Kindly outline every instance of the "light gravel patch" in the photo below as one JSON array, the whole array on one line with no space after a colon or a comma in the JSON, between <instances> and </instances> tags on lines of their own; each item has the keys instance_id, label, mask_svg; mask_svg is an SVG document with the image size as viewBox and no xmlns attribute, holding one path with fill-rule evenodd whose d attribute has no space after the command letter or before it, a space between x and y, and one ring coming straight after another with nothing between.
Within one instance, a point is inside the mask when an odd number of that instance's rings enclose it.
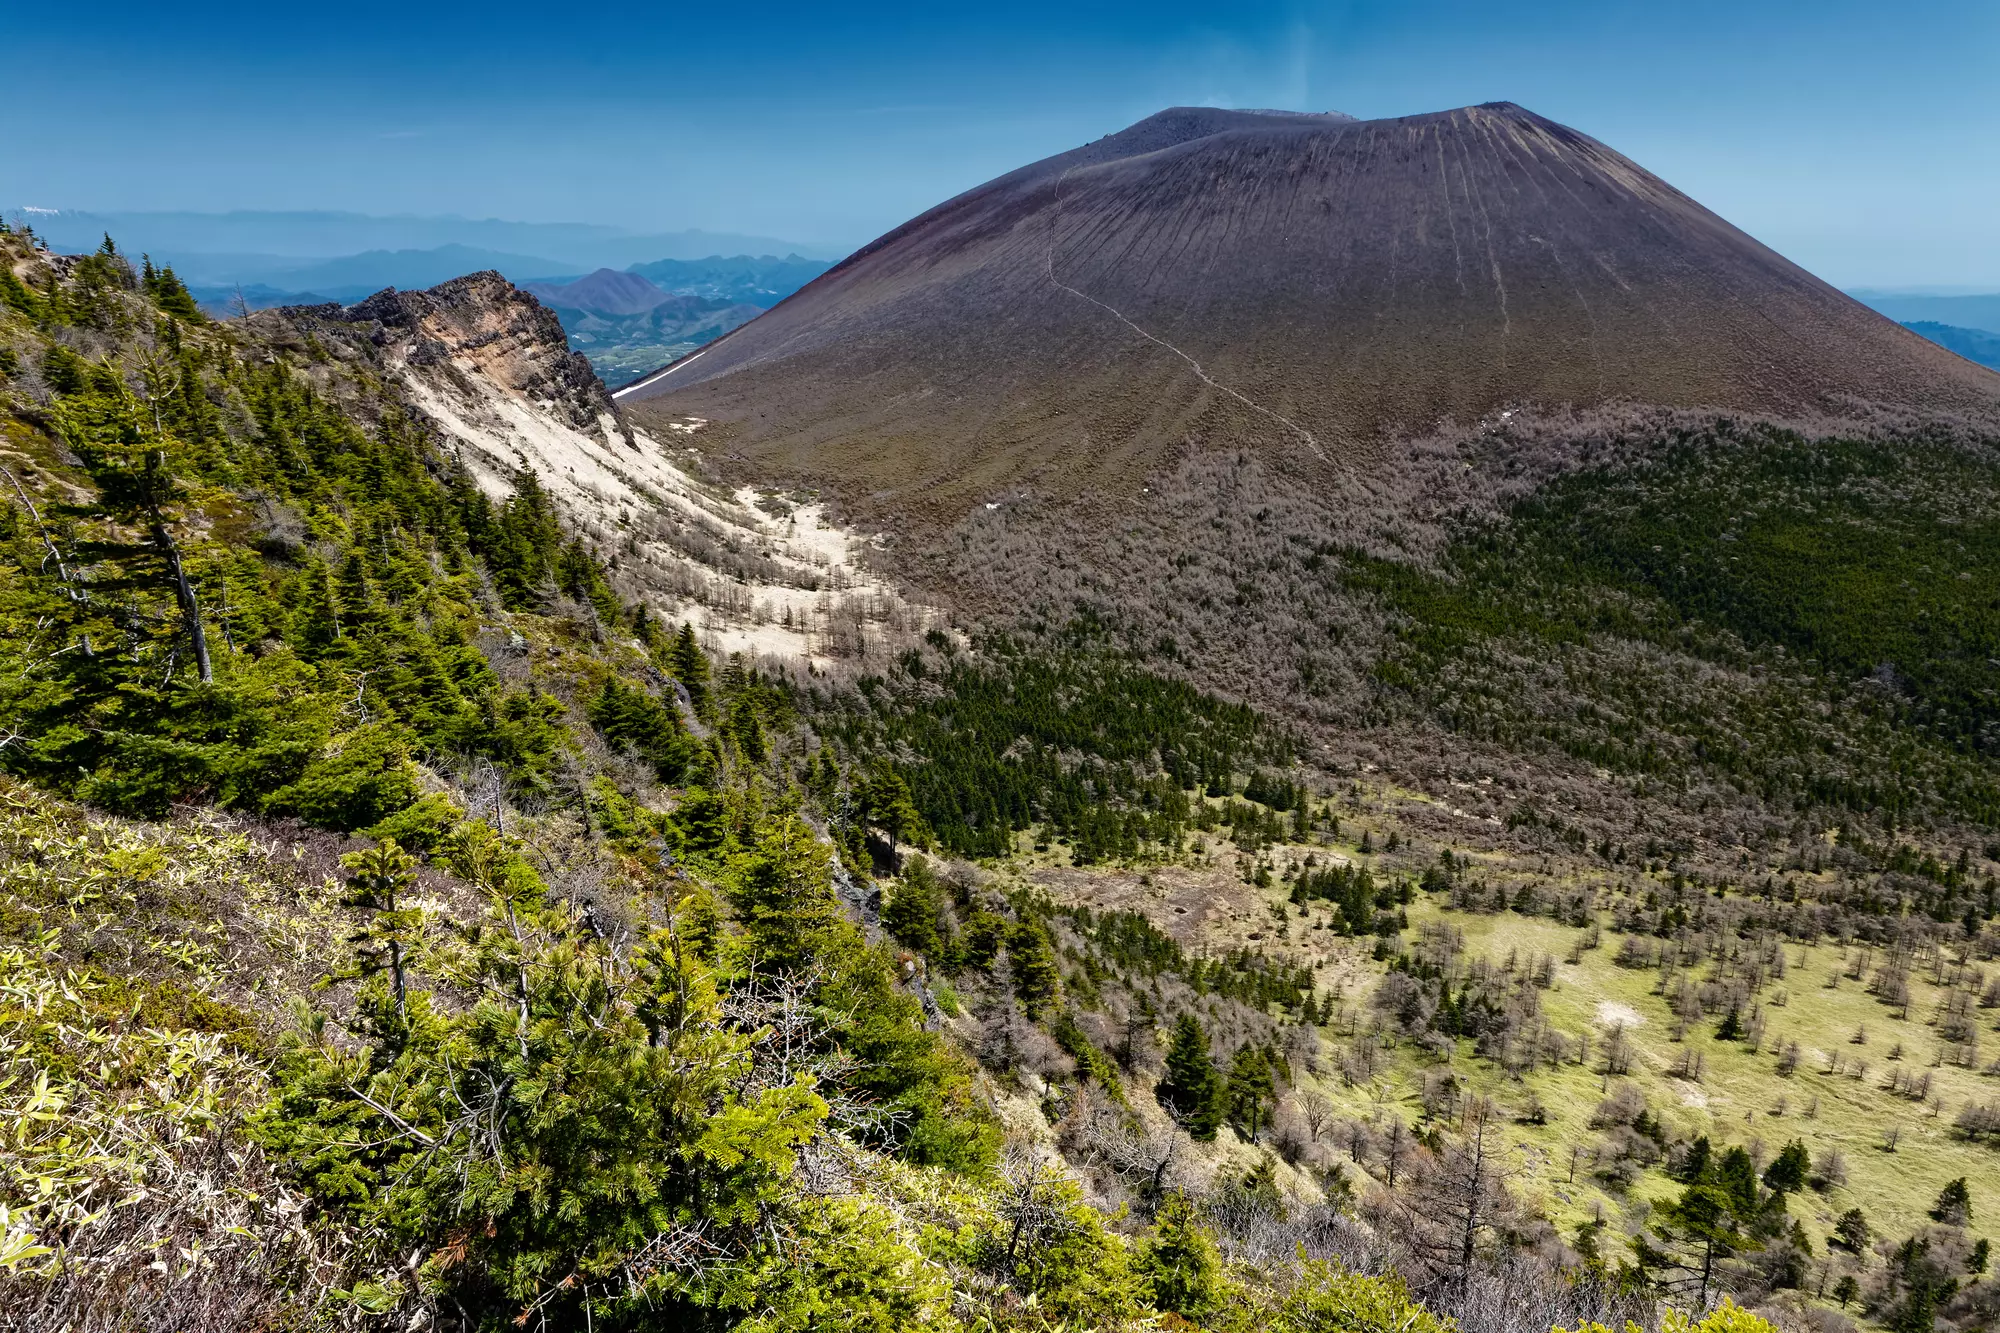
<instances>
[{"instance_id":1,"label":"light gravel patch","mask_svg":"<svg viewBox=\"0 0 2000 1333\"><path fill-rule=\"evenodd\" d=\"M1605 1028L1619 1027L1636 1028L1644 1026L1647 1019L1628 1004L1606 1000L1598 1002L1595 1011L1597 1022Z\"/></svg>"}]
</instances>

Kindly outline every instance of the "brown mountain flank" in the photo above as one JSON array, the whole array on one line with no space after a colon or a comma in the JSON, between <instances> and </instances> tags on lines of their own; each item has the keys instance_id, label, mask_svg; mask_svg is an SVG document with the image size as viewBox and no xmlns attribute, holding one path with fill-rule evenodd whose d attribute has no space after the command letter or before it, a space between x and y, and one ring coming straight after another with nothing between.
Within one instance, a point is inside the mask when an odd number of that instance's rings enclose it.
<instances>
[{"instance_id":1,"label":"brown mountain flank","mask_svg":"<svg viewBox=\"0 0 2000 1333\"><path fill-rule=\"evenodd\" d=\"M640 421L700 417L750 474L822 485L862 511L962 513L1011 485L1059 495L1130 489L1187 453L1241 445L1283 472L1342 473L1375 457L1384 441L1475 422L1499 409L1632 404L1818 418L1872 407L1986 415L2000 408L2000 380L1847 298L1603 144L1507 102L1387 120L1180 108L961 194L874 242L759 319L618 395Z\"/></svg>"}]
</instances>

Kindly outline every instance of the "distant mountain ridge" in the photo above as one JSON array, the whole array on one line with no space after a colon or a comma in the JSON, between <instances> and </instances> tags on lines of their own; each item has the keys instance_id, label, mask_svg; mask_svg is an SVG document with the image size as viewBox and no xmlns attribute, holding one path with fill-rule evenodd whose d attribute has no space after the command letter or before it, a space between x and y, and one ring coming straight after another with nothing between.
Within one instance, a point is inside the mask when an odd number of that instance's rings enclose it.
<instances>
[{"instance_id":1,"label":"distant mountain ridge","mask_svg":"<svg viewBox=\"0 0 2000 1333\"><path fill-rule=\"evenodd\" d=\"M447 245L428 250L373 251L288 267L259 265L257 279L233 278L218 280L212 270L175 268L204 308L217 315L233 314L239 298L252 309L337 302L348 306L387 289L408 290L428 288L474 272L500 272L519 282L560 273L563 266L557 261L531 256L500 253L459 245Z\"/></svg>"},{"instance_id":2,"label":"distant mountain ridge","mask_svg":"<svg viewBox=\"0 0 2000 1333\"><path fill-rule=\"evenodd\" d=\"M778 303L832 267L827 261L805 258L795 252L780 258L767 254L756 256L745 254L724 258L719 255L693 261L670 258L633 266L630 270L665 290L744 302L768 307Z\"/></svg>"},{"instance_id":3,"label":"distant mountain ridge","mask_svg":"<svg viewBox=\"0 0 2000 1333\"><path fill-rule=\"evenodd\" d=\"M551 306L616 315L640 314L673 299L671 294L636 274L604 268L577 280L566 282L526 282L518 285Z\"/></svg>"},{"instance_id":4,"label":"distant mountain ridge","mask_svg":"<svg viewBox=\"0 0 2000 1333\"><path fill-rule=\"evenodd\" d=\"M471 273L490 270L504 273L515 282L562 274L566 266L559 260L536 256L495 252L455 243L424 250L374 250L330 259L274 274L270 282L299 289L327 290L366 286L373 292L390 286L400 289L428 288Z\"/></svg>"},{"instance_id":5,"label":"distant mountain ridge","mask_svg":"<svg viewBox=\"0 0 2000 1333\"><path fill-rule=\"evenodd\" d=\"M553 304L609 314L636 314L659 303L656 296L677 294L770 308L831 267L828 263L791 254L781 259L770 255L710 256L700 260L663 260L623 270L601 269L582 278L523 282L521 286Z\"/></svg>"},{"instance_id":6,"label":"distant mountain ridge","mask_svg":"<svg viewBox=\"0 0 2000 1333\"><path fill-rule=\"evenodd\" d=\"M601 268L582 277L559 276L556 262L529 256L498 254L462 246L445 246L425 251L374 251L287 270L268 282L208 283L194 276L190 290L207 313L223 319L248 310L336 303L350 306L389 288L407 290L429 287L475 272L501 272L556 312L577 351L584 353L609 383L620 384L655 369L759 315L827 268L827 263L798 256L713 255L699 260L660 260L628 270Z\"/></svg>"},{"instance_id":7,"label":"distant mountain ridge","mask_svg":"<svg viewBox=\"0 0 2000 1333\"><path fill-rule=\"evenodd\" d=\"M1929 321L1916 321L1903 324L1909 329L1975 363L2000 370L2000 333L1993 333L1982 329L1957 327Z\"/></svg>"},{"instance_id":8,"label":"distant mountain ridge","mask_svg":"<svg viewBox=\"0 0 2000 1333\"><path fill-rule=\"evenodd\" d=\"M280 261L327 259L370 251L428 250L455 244L492 252L544 256L557 262L548 273L583 273L599 267L621 268L665 258L694 259L717 254L837 253L839 247L818 247L795 240L696 230L653 232L598 224L534 223L452 217L380 216L340 211L236 211L221 213L76 210L16 207L5 210L11 224L29 224L57 250L88 252L108 230L130 252L150 251L186 270L182 255L250 257ZM259 274L228 274L229 281L250 281Z\"/></svg>"},{"instance_id":9,"label":"distant mountain ridge","mask_svg":"<svg viewBox=\"0 0 2000 1333\"><path fill-rule=\"evenodd\" d=\"M1909 294L1861 289L1848 293L1885 316L1905 324L1928 323L1980 331L2000 336L2000 293L1952 295Z\"/></svg>"},{"instance_id":10,"label":"distant mountain ridge","mask_svg":"<svg viewBox=\"0 0 2000 1333\"><path fill-rule=\"evenodd\" d=\"M667 363L753 319L827 268L827 264L793 255L781 259L771 256L714 256L698 261L662 261L623 272L606 268L572 281L527 282L521 287L552 308L560 318L574 349L585 354L609 384L621 384Z\"/></svg>"}]
</instances>

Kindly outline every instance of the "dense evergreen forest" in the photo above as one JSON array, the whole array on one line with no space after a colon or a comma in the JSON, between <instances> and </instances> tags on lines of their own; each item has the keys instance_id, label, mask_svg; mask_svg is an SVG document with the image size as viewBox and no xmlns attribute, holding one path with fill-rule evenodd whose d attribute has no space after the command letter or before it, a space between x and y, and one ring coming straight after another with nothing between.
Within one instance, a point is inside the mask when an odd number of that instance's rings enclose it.
<instances>
[{"instance_id":1,"label":"dense evergreen forest","mask_svg":"<svg viewBox=\"0 0 2000 1333\"><path fill-rule=\"evenodd\" d=\"M1042 841L1067 843L1077 864L1140 856L1145 849L1180 846L1194 813L1189 794L1227 795L1237 772L1289 758L1285 738L1256 713L1139 667L1080 624L1054 644L1028 649L1000 635L984 641L975 659L935 631L925 651L908 650L890 676L863 676L855 693L813 698L814 727L848 753L883 757L906 786L930 836L944 849L964 856L1004 856L1014 850L1016 833L1034 829Z\"/></svg>"},{"instance_id":2,"label":"dense evergreen forest","mask_svg":"<svg viewBox=\"0 0 2000 1333\"><path fill-rule=\"evenodd\" d=\"M760 1238L773 1225L918 1259L868 1218L796 1209L799 1152L827 1141L974 1178L991 1169L996 1135L960 1059L922 1026L920 1005L835 907L832 850L807 824L761 734L784 702L740 668L716 673L686 625L674 630L612 595L599 560L564 529L531 473L503 500L488 496L383 382L321 379L200 316L170 270L134 269L112 244L73 262L40 258L41 284L14 273L34 253L6 235L7 569L0 587L0 765L16 778L111 813L170 821L159 835L130 835L10 786L15 874L6 918L15 982L61 986L47 1021L10 1014L6 1086L27 1118L97 1125L117 1151L82 1154L68 1133L19 1140L7 1163L9 1306L40 1311L29 1326L169 1326L145 1311L164 1300L191 1326L298 1326L415 1309L485 1327L531 1310L547 1320L737 1321L815 1290L788 1280L801 1241L773 1249ZM294 1028L257 1012L288 998L272 978L223 968L209 942L218 931L267 949L274 919L248 920L194 885L185 900L147 889L120 914L90 918L65 873L147 885L220 836L236 861L263 863L243 834L176 834L204 808L293 823L300 848L363 845L338 865L338 901L323 904L355 924L305 960L335 989ZM181 1197L143 1225L92 1209L167 1178L187 1189L198 1160L170 1106L149 1126L124 1090L157 1066L165 1087L192 1072L222 1145L315 1213L310 1237L266 1209L220 1220ZM683 1230L765 1272L694 1284L647 1258ZM156 1024L114 1070L74 1058L142 1012ZM155 1279L146 1225L221 1253ZM780 995L813 1011L773 1067L766 1016ZM563 858L579 846L629 849L596 867L583 894ZM664 782L684 793L669 818L644 809ZM454 912L411 900L438 883L457 892Z\"/></svg>"},{"instance_id":3,"label":"dense evergreen forest","mask_svg":"<svg viewBox=\"0 0 2000 1333\"><path fill-rule=\"evenodd\" d=\"M564 535L532 475L497 505L418 430L381 386L356 385L360 412L334 402L285 360L259 357L189 312L171 271L144 279L150 312L120 304L132 274L108 242L76 265L71 281L37 294L14 279L4 298L21 315L50 332L76 330L78 346L116 348L94 357L56 337L33 368L49 399L40 415L47 443L23 462L3 532L16 570L5 604L9 722L18 736L3 760L11 770L111 810L158 817L176 802L211 801L346 831L404 811L419 795L405 762L413 753L456 768L489 763L519 792L548 792L558 780L565 711L537 680L504 684L475 645L488 607L528 613L563 601L615 623L628 617L610 596L596 559ZM25 498L44 468L62 482L40 506Z\"/></svg>"}]
</instances>

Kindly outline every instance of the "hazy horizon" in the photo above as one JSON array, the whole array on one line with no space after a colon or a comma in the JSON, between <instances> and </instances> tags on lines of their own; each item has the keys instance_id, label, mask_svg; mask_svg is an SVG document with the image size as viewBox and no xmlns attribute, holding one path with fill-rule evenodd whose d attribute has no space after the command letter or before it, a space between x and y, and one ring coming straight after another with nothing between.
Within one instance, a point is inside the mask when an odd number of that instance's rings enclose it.
<instances>
[{"instance_id":1,"label":"hazy horizon","mask_svg":"<svg viewBox=\"0 0 2000 1333\"><path fill-rule=\"evenodd\" d=\"M943 14L892 5L842 13L779 2L745 14L602 7L561 28L527 5L352 6L336 21L317 11L165 10L114 1L86 31L45 8L0 18L14 61L16 127L0 165L4 203L100 212L321 210L608 225L636 232L706 231L783 238L823 254L843 254L956 192L1179 103L1338 110L1370 119L1508 99L1605 141L1807 268L1842 287L1999 289L2000 119L1989 85L2000 50L2000 11L1965 0L1882 8L1856 3L1543 4L1246 4L1225 12L1189 4L1020 5Z\"/></svg>"},{"instance_id":2,"label":"hazy horizon","mask_svg":"<svg viewBox=\"0 0 2000 1333\"><path fill-rule=\"evenodd\" d=\"M87 216L114 221L168 218L181 222L240 219L244 217L318 219L337 216L367 223L402 223L559 229L610 233L610 239L653 239L642 231L574 220L538 223L502 218L473 218L451 214L369 214L351 210L231 210L227 212L120 210ZM684 254L656 255L652 258L701 258L743 255L782 256L788 252L812 259L839 260L859 246L838 250L783 238L747 236L690 229L674 234L681 239L705 238L711 243L708 249L690 248ZM1990 283L1855 284L1844 289L1856 298L1950 298L2000 294L2000 279ZM463 241L446 241L434 246L419 245L329 246L270 252L272 256L305 260L351 258L362 253L410 253L465 246ZM645 259L625 263L578 263L561 273L551 271L546 277L578 278L601 268L622 271L643 266ZM83 211L49 209L39 206L8 206L0 209L0 216L37 223L33 214ZM78 234L71 243L82 244L85 238ZM226 250L201 253L231 255Z\"/></svg>"}]
</instances>

